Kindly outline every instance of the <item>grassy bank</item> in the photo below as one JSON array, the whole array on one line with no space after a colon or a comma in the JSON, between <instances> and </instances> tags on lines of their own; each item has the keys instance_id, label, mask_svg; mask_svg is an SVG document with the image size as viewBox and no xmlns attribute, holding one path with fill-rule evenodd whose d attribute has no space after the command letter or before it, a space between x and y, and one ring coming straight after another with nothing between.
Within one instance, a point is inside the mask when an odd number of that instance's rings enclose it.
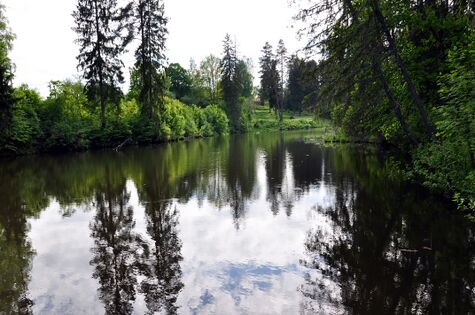
<instances>
[{"instance_id":1,"label":"grassy bank","mask_svg":"<svg viewBox=\"0 0 475 315\"><path fill-rule=\"evenodd\" d=\"M338 129L333 126L330 120L318 118L309 113L300 113L284 112L282 121L279 120L275 112L264 106L259 106L253 110L252 127L250 131L259 131L290 130L297 130L314 129L322 134L322 138L331 141L338 138L341 134Z\"/></svg>"}]
</instances>

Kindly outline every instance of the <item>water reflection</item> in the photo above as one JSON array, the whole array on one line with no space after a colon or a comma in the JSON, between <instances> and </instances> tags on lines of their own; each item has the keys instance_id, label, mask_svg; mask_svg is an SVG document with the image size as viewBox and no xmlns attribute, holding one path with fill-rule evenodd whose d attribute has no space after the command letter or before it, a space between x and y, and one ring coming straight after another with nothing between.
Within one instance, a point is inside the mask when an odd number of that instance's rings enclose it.
<instances>
[{"instance_id":1,"label":"water reflection","mask_svg":"<svg viewBox=\"0 0 475 315\"><path fill-rule=\"evenodd\" d=\"M2 167L0 174L0 211L0 314L31 314L32 301L28 291L28 283L30 279L31 264L35 253L27 236L29 229L27 218L31 216L45 205L44 200L31 185L25 187L17 177L18 172L23 171L18 169L16 164L11 164L6 167ZM33 197L29 200L35 200L30 204L25 204L21 194L16 193L12 194L7 193L12 189Z\"/></svg>"},{"instance_id":2,"label":"water reflection","mask_svg":"<svg viewBox=\"0 0 475 315\"><path fill-rule=\"evenodd\" d=\"M171 197L165 185L160 185L160 179L165 178L157 176L157 170L153 167L157 164L151 164L149 170L145 173L143 190L141 192L141 200L145 205L146 227L147 233L150 238L150 242L143 242L143 252L140 262L140 273L144 278L140 285L140 289L145 297L145 301L148 313L152 314L163 311L167 314L176 314L178 310L176 303L177 297L183 286L182 279L182 273L180 264L183 258L181 254L181 242L178 236L177 228L178 224L178 211L171 201L166 199Z\"/></svg>"},{"instance_id":3,"label":"water reflection","mask_svg":"<svg viewBox=\"0 0 475 315\"><path fill-rule=\"evenodd\" d=\"M311 142L312 133L274 133L176 143L115 153L108 151L61 156L31 157L0 162L0 314L157 314L240 314L244 313L289 314L377 314L442 313L463 314L475 311L473 223L462 216L450 214L449 206L423 191L400 180L386 162L371 149L348 147L322 147Z\"/></svg>"},{"instance_id":4,"label":"water reflection","mask_svg":"<svg viewBox=\"0 0 475 315\"><path fill-rule=\"evenodd\" d=\"M92 276L100 281L99 298L103 303L107 314L132 314L136 293L137 277L136 265L138 261L138 254L139 236L134 233L133 207L128 205L130 196L126 190L126 180L111 174L110 169L106 166L105 174L108 175L97 189L94 202L96 207L96 214L91 225L91 236L94 240L93 257L90 263L96 268Z\"/></svg>"},{"instance_id":5,"label":"water reflection","mask_svg":"<svg viewBox=\"0 0 475 315\"><path fill-rule=\"evenodd\" d=\"M380 176L385 167L375 167L378 163L373 156L363 155L353 159L347 159L345 151L333 152L333 174L337 188L335 203L328 207L321 207L316 210L328 218L328 225L322 225L309 233L305 244L308 256L301 264L310 269L306 276L306 283L301 286L301 291L308 299L302 308L307 313L327 312L331 311L344 314L468 314L474 311L475 294L473 265L474 249L473 225L461 216L451 215L445 210L443 202L414 187L387 176Z\"/></svg>"}]
</instances>

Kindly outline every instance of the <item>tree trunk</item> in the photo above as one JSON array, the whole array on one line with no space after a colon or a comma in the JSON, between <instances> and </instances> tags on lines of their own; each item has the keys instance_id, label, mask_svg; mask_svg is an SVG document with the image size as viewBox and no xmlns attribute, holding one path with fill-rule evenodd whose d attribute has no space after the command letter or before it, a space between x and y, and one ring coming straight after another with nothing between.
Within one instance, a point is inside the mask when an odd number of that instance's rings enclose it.
<instances>
[{"instance_id":1,"label":"tree trunk","mask_svg":"<svg viewBox=\"0 0 475 315\"><path fill-rule=\"evenodd\" d=\"M101 115L101 128L105 130L106 124L105 110L106 104L104 92L104 86L103 80L101 75L100 78L99 89L100 97Z\"/></svg>"},{"instance_id":2,"label":"tree trunk","mask_svg":"<svg viewBox=\"0 0 475 315\"><path fill-rule=\"evenodd\" d=\"M99 91L100 95L101 117L101 127L103 130L106 126L105 112L105 108L106 104L105 105L104 85L102 73L102 69L99 69ZM101 51L100 47L99 38L101 38L100 34L99 17L99 11L97 3L95 0L94 4L95 8L96 36L96 43L99 56L98 56L100 61L101 59ZM98 87L94 87L95 90Z\"/></svg>"},{"instance_id":3,"label":"tree trunk","mask_svg":"<svg viewBox=\"0 0 475 315\"><path fill-rule=\"evenodd\" d=\"M394 55L396 63L400 70L407 85L410 94L419 112L424 126L426 130L427 135L432 139L434 138L434 127L428 116L427 111L426 111L410 75L406 65L402 59L399 52L394 38L390 32L385 19L381 11L377 0L372 0L371 2L374 14L389 44L389 48L392 54Z\"/></svg>"},{"instance_id":4,"label":"tree trunk","mask_svg":"<svg viewBox=\"0 0 475 315\"><path fill-rule=\"evenodd\" d=\"M378 62L373 61L373 67L375 74L380 80L381 84L383 85L383 89L392 107L395 114L405 133L413 144L418 144L417 138L415 136L411 131L409 127L402 114L400 105L397 101L390 88L384 76L381 66Z\"/></svg>"},{"instance_id":5,"label":"tree trunk","mask_svg":"<svg viewBox=\"0 0 475 315\"><path fill-rule=\"evenodd\" d=\"M395 115L404 131L406 135L410 140L414 144L418 144L418 140L412 132L403 115L402 114L401 107L399 103L392 92L390 87L385 77L380 63L379 56L379 52L376 52L377 56L372 56L372 62L373 70L375 75L379 80L383 87L383 89L393 110ZM358 22L358 15L353 6L350 0L344 0L345 3L349 10L353 20Z\"/></svg>"}]
</instances>

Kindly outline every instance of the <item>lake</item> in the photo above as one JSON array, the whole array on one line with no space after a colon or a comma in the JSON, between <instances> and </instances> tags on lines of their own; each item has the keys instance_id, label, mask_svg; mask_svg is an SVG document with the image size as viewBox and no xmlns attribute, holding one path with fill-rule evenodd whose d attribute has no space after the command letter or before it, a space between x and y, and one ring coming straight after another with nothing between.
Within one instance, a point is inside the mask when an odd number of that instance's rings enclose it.
<instances>
[{"instance_id":1,"label":"lake","mask_svg":"<svg viewBox=\"0 0 475 315\"><path fill-rule=\"evenodd\" d=\"M402 180L392 162L374 148L348 145L319 145L312 132L286 132L253 134L166 144L150 147L60 155L33 156L0 160L0 314L360 314L475 314L475 241L473 221L457 212L446 201Z\"/></svg>"}]
</instances>

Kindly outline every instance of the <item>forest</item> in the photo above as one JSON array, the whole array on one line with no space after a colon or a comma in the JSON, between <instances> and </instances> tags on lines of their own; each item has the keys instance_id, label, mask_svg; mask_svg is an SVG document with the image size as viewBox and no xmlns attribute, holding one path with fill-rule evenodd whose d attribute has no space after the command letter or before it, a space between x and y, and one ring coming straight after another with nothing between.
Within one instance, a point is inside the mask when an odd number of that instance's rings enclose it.
<instances>
[{"instance_id":1,"label":"forest","mask_svg":"<svg viewBox=\"0 0 475 315\"><path fill-rule=\"evenodd\" d=\"M127 144L144 144L251 131L261 128L296 129L319 127L326 118L344 133L346 141L378 143L396 153L399 166L409 179L418 181L430 188L444 193L465 209L475 209L475 0L419 0L415 1L351 0L294 1L293 7L297 12L294 21L304 48L298 52L288 52L282 39L275 48L268 42L264 44L259 61L259 88L254 85L253 60L239 55L237 45L228 34L222 41L222 56L210 55L198 63L192 60L187 68L177 63L168 63L165 52L168 33L164 2L159 0L134 0L121 7L116 0L78 0L73 14L78 48L77 68L82 75L81 80L51 81L49 95L45 98L26 85L13 86L14 61L9 58L15 39L14 30L9 29L6 9L1 5L0 18L0 152L5 155L52 151L72 151L106 147L119 148ZM121 58L132 43L136 44L134 65L125 65ZM124 71L130 71L130 87L124 92L119 87L124 81ZM267 119L260 119L258 113L268 112Z\"/></svg>"}]
</instances>

